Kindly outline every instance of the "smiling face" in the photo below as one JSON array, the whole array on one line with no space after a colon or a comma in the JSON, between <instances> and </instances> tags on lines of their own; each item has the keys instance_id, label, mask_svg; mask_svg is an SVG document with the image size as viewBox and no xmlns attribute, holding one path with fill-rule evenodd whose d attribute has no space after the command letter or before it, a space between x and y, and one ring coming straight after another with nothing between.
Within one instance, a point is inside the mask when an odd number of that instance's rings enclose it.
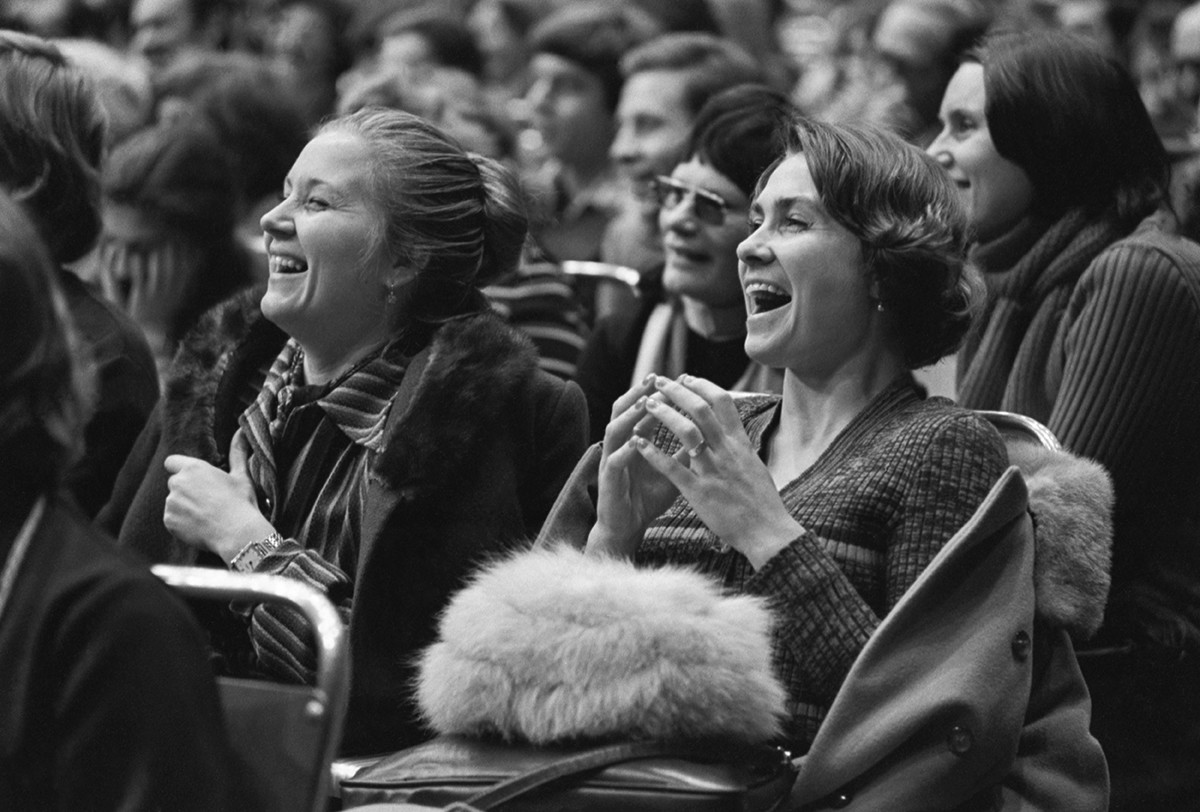
<instances>
[{"instance_id":1,"label":"smiling face","mask_svg":"<svg viewBox=\"0 0 1200 812\"><path fill-rule=\"evenodd\" d=\"M939 114L944 128L927 150L947 171L959 190L962 200L967 207L977 240L982 242L995 238L1009 229L1030 210L1034 197L1034 186L1025 171L998 152L989 132L985 114L984 68L978 63L965 63L959 67L947 88Z\"/></svg>"},{"instance_id":2,"label":"smiling face","mask_svg":"<svg viewBox=\"0 0 1200 812\"><path fill-rule=\"evenodd\" d=\"M617 132L609 152L620 173L632 183L635 190L644 199L649 199L649 184L655 176L669 173L682 158L694 117L686 102L687 74L677 70L650 70L634 74L627 79L621 90L617 111Z\"/></svg>"},{"instance_id":3,"label":"smiling face","mask_svg":"<svg viewBox=\"0 0 1200 812\"><path fill-rule=\"evenodd\" d=\"M357 352L381 343L388 335L385 301L388 286L397 275L382 239L384 228L382 210L371 189L372 157L365 141L352 133L333 131L317 135L302 151L285 180L284 199L261 219L271 275L261 304L264 315L296 339L308 352L327 357L345 356L353 360Z\"/></svg>"},{"instance_id":4,"label":"smiling face","mask_svg":"<svg viewBox=\"0 0 1200 812\"><path fill-rule=\"evenodd\" d=\"M531 84L525 98L530 106L533 124L542 137L548 152L569 166L588 173L603 165L613 133L613 116L607 105L603 83L598 77L571 61L555 54L539 53L530 61Z\"/></svg>"},{"instance_id":5,"label":"smiling face","mask_svg":"<svg viewBox=\"0 0 1200 812\"><path fill-rule=\"evenodd\" d=\"M751 358L767 366L791 370L801 378L828 377L859 359L881 350L882 327L873 304L859 239L824 212L804 154L791 154L778 165L749 209L750 235L738 246L739 272L748 313L745 349Z\"/></svg>"},{"instance_id":6,"label":"smiling face","mask_svg":"<svg viewBox=\"0 0 1200 812\"><path fill-rule=\"evenodd\" d=\"M738 275L737 244L748 235L746 216L749 202L745 194L729 179L713 168L694 158L677 166L670 177L681 185L671 189L659 211L659 224L663 237L665 260L662 283L668 293L690 297L713 307L727 307L739 304L743 298ZM703 221L696 213L696 199L692 187L715 194L726 203L722 222L718 224Z\"/></svg>"}]
</instances>

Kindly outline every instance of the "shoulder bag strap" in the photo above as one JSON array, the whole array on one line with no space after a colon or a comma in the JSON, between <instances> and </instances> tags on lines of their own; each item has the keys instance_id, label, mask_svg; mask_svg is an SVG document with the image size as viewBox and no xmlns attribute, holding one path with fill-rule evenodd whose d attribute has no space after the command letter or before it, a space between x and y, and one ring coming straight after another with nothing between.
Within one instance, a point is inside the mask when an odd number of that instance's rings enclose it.
<instances>
[{"instance_id":1,"label":"shoulder bag strap","mask_svg":"<svg viewBox=\"0 0 1200 812\"><path fill-rule=\"evenodd\" d=\"M693 757L711 751L701 745L659 741L635 741L603 746L563 757L551 763L512 777L447 808L459 812L486 812L529 792L561 779L594 771L623 762L644 758L665 757Z\"/></svg>"}]
</instances>

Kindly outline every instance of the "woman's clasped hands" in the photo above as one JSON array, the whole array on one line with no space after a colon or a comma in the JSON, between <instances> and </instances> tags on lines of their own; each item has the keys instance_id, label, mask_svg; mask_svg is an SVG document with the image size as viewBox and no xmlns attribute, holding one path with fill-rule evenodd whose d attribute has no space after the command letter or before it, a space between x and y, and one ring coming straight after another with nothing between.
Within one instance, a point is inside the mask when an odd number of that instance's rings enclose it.
<instances>
[{"instance_id":1,"label":"woman's clasped hands","mask_svg":"<svg viewBox=\"0 0 1200 812\"><path fill-rule=\"evenodd\" d=\"M598 485L597 520L588 538L588 551L632 558L648 525L682 495L709 529L727 546L741 552L757 569L805 530L787 511L769 471L749 441L731 395L720 387L702 378L684 375L675 380L652 374L616 400L603 442ZM672 454L660 449L651 439L661 424L680 440L681 447Z\"/></svg>"},{"instance_id":2,"label":"woman's clasped hands","mask_svg":"<svg viewBox=\"0 0 1200 812\"><path fill-rule=\"evenodd\" d=\"M168 455L163 463L169 477L163 520L166 527L177 539L194 546L209 549L228 563L249 543L267 536L275 529L258 508L255 492L248 470L249 444L240 428L233 437L229 453L230 471L226 472L201 459L179 454Z\"/></svg>"}]
</instances>

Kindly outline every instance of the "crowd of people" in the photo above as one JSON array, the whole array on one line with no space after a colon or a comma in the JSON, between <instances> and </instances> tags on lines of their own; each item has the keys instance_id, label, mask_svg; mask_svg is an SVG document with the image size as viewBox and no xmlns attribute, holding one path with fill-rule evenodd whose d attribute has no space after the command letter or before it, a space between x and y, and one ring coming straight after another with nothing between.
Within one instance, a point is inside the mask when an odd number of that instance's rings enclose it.
<instances>
[{"instance_id":1,"label":"crowd of people","mask_svg":"<svg viewBox=\"0 0 1200 812\"><path fill-rule=\"evenodd\" d=\"M439 614L479 568L537 545L565 544L647 568L683 564L772 607L772 664L788 696L781 743L803 755L872 635L1015 461L983 411L1010 411L1044 423L1066 451L1104 467L1115 491L1099 628L1068 638L1040 618L1026 719L1011 721L1015 752L969 795L976 805L1009 793L1037 809L1191 810L1200 794L1200 426L1191 413L1200 388L1200 5L1171 0L0 0L0 444L6 460L0 526L0 808L239 808L245 801L216 707L211 672L302 684L314 679L315 653L298 614L259 604L192 613L145 569L160 562L284 575L324 592L348 624L353 679L342 753L386 753L430 736L412 696L418 654L435 641ZM1085 712L1049 736L1028 731L1081 698Z\"/></svg>"}]
</instances>

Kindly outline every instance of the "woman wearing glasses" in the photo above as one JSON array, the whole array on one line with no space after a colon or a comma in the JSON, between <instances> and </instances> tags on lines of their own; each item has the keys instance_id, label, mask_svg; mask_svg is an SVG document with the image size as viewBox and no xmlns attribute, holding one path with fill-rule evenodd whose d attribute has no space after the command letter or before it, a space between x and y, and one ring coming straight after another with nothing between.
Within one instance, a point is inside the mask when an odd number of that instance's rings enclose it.
<instances>
[{"instance_id":1,"label":"woman wearing glasses","mask_svg":"<svg viewBox=\"0 0 1200 812\"><path fill-rule=\"evenodd\" d=\"M634 382L653 372L673 377L685 372L712 380L722 387L758 391L777 390L778 379L748 359L743 346L746 333L746 309L737 273L736 245L749 234L746 218L755 181L776 153L776 134L792 108L784 95L762 86L739 86L713 97L698 114L685 155L670 177L659 177L654 185L660 205L659 222L665 254L661 294L647 292L638 307L599 319L580 359L577 380L588 398L592 441L600 441L615 401Z\"/></svg>"}]
</instances>

